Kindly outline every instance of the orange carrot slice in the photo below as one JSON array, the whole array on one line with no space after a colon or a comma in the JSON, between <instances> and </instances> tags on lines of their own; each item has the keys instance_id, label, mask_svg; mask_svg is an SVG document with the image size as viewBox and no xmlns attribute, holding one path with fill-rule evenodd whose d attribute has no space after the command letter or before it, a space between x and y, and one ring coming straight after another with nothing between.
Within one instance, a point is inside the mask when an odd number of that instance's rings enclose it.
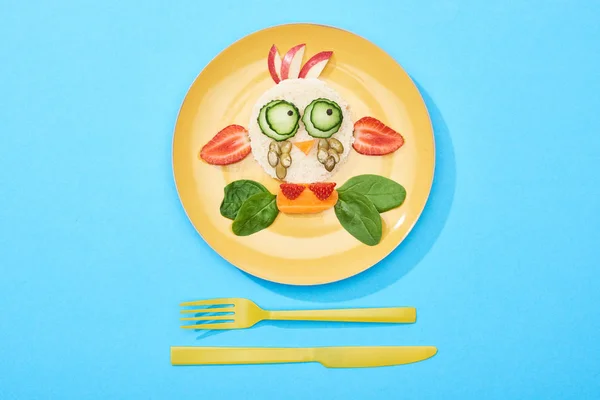
<instances>
[{"instance_id":1,"label":"orange carrot slice","mask_svg":"<svg viewBox=\"0 0 600 400\"><path fill-rule=\"evenodd\" d=\"M303 152L307 155L308 155L314 144L315 140L311 140L299 142L295 142L294 145Z\"/></svg>"}]
</instances>

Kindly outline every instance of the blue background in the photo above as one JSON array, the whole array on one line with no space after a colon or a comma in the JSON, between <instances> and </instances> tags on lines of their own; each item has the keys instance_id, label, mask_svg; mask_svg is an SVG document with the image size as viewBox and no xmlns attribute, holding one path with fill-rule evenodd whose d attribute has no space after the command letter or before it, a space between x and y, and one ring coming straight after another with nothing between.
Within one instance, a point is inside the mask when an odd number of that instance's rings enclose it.
<instances>
[{"instance_id":1,"label":"blue background","mask_svg":"<svg viewBox=\"0 0 600 400\"><path fill-rule=\"evenodd\" d=\"M346 399L397 398L410 399L600 399L600 244L598 238L600 195L600 2L588 1L487 2L476 0L401 1L254 1L252 5L231 1L54 1L1 1L0 28L0 398L5 399L158 399L227 398ZM239 38L264 27L289 22L317 22L348 29L376 43L398 60L418 84L433 118L439 160L430 202L412 234L389 258L359 277L323 287L295 288L266 283L244 275L208 248L187 220L177 197L171 170L171 140L178 109L192 80L217 53ZM429 361L405 366L372 369L332 370L318 364L180 368L169 366L170 345L302 346L436 344L440 352ZM419 323L408 326L368 326L301 323L262 324L248 330L204 334L178 329L179 301L224 296L250 297L263 306L280 308L416 305Z\"/></svg>"}]
</instances>

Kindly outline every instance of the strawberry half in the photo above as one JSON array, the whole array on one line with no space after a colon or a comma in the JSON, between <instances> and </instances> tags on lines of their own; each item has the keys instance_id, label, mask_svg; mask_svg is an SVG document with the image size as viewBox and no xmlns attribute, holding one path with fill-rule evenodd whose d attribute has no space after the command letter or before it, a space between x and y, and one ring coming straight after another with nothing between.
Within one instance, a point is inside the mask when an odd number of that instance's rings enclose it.
<instances>
[{"instance_id":1,"label":"strawberry half","mask_svg":"<svg viewBox=\"0 0 600 400\"><path fill-rule=\"evenodd\" d=\"M391 153L400 148L404 143L404 137L400 134L373 117L363 117L354 124L354 133L355 139L353 146L358 153L366 155L383 155Z\"/></svg>"},{"instance_id":2,"label":"strawberry half","mask_svg":"<svg viewBox=\"0 0 600 400\"><path fill-rule=\"evenodd\" d=\"M298 198L305 188L305 186L296 184L288 183L284 183L280 185L280 187L282 192L285 197L291 200Z\"/></svg>"},{"instance_id":3,"label":"strawberry half","mask_svg":"<svg viewBox=\"0 0 600 400\"><path fill-rule=\"evenodd\" d=\"M308 186L310 190L314 193L317 198L321 200L325 200L330 197L333 192L336 183L313 183Z\"/></svg>"},{"instance_id":4,"label":"strawberry half","mask_svg":"<svg viewBox=\"0 0 600 400\"><path fill-rule=\"evenodd\" d=\"M200 157L209 164L220 165L228 165L239 161L246 157L251 152L250 142L247 130L243 127L239 125L230 125L217 133L202 149L200 153Z\"/></svg>"}]
</instances>

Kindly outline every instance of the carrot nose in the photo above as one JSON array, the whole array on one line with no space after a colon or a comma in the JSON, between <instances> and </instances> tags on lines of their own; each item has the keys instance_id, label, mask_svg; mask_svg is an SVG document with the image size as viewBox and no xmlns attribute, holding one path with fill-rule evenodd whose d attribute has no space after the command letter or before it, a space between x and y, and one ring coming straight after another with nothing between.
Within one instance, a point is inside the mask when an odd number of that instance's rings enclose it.
<instances>
[{"instance_id":1,"label":"carrot nose","mask_svg":"<svg viewBox=\"0 0 600 400\"><path fill-rule=\"evenodd\" d=\"M307 155L308 155L314 144L315 140L313 139L311 140L299 142L295 142L294 144L296 147Z\"/></svg>"}]
</instances>

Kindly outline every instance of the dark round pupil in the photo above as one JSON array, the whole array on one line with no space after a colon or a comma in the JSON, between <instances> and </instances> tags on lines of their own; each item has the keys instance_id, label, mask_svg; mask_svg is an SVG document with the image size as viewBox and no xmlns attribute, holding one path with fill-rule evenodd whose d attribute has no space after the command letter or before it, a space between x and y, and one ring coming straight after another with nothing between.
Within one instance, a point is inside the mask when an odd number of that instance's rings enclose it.
<instances>
[{"instance_id":1,"label":"dark round pupil","mask_svg":"<svg viewBox=\"0 0 600 400\"><path fill-rule=\"evenodd\" d=\"M333 113L332 109L327 109L326 113L328 114L326 115L332 115L332 111Z\"/></svg>"},{"instance_id":2,"label":"dark round pupil","mask_svg":"<svg viewBox=\"0 0 600 400\"><path fill-rule=\"evenodd\" d=\"M287 113L288 116L292 116L293 115L293 111L291 110L290 109Z\"/></svg>"}]
</instances>

